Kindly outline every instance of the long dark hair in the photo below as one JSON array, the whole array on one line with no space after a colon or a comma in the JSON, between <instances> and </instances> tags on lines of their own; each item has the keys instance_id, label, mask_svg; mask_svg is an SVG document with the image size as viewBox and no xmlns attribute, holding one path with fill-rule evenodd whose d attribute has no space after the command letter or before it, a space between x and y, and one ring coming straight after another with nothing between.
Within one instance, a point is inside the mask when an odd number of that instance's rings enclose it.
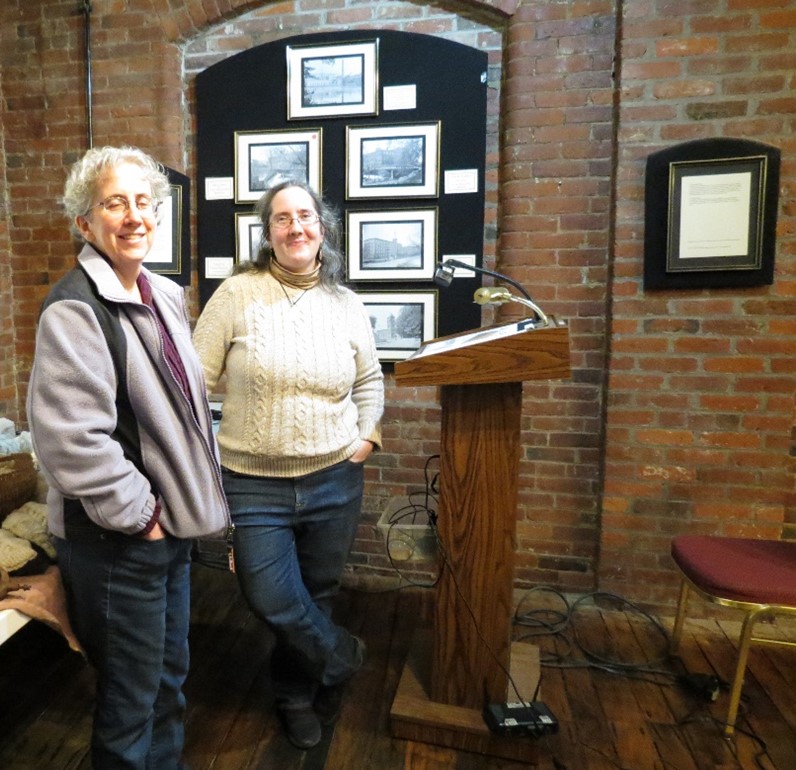
<instances>
[{"instance_id":1,"label":"long dark hair","mask_svg":"<svg viewBox=\"0 0 796 770\"><path fill-rule=\"evenodd\" d=\"M255 210L262 225L263 234L256 257L252 261L239 263L233 270L233 275L244 272L270 270L270 261L275 257L270 241L270 221L274 196L283 190L295 187L306 191L311 197L323 231L323 241L318 255L320 259L319 283L327 288L335 288L341 285L343 278L343 255L340 249L340 221L334 208L323 200L319 194L303 181L293 180L286 180L269 188L256 203Z\"/></svg>"}]
</instances>

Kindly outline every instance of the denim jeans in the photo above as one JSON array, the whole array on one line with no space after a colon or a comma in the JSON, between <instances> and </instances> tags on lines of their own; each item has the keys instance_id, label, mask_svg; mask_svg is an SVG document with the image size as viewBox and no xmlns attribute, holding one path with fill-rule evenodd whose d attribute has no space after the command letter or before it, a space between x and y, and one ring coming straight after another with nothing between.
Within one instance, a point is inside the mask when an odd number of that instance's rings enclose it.
<instances>
[{"instance_id":1,"label":"denim jeans","mask_svg":"<svg viewBox=\"0 0 796 770\"><path fill-rule=\"evenodd\" d=\"M318 685L335 685L351 677L361 663L359 646L352 634L332 621L332 600L339 590L342 574L356 533L361 507L364 478L363 464L345 461L300 478L274 478L249 476L222 469L224 485L235 528L234 543L236 571L242 591L252 611L272 629L276 638L271 658L271 674L277 705L281 707L310 705Z\"/></svg>"},{"instance_id":2,"label":"denim jeans","mask_svg":"<svg viewBox=\"0 0 796 770\"><path fill-rule=\"evenodd\" d=\"M54 538L69 603L70 617L78 637L98 675L92 738L91 753L93 770L175 770L180 767L184 740L185 697L182 690L189 666L188 638L190 605L190 541L173 538L151 541L111 532L100 534L95 530L70 535L68 540Z\"/></svg>"}]
</instances>

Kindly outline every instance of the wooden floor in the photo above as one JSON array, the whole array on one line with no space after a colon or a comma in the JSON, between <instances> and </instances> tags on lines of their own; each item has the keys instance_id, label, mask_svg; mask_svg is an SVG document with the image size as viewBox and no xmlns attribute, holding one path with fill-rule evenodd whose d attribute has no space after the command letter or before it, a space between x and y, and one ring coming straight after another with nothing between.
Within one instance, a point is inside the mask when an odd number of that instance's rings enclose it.
<instances>
[{"instance_id":1,"label":"wooden floor","mask_svg":"<svg viewBox=\"0 0 796 770\"><path fill-rule=\"evenodd\" d=\"M389 711L416 625L427 622L432 596L422 588L378 592L346 589L337 604L341 621L367 641L369 653L365 668L355 677L338 724L325 730L322 743L312 751L300 752L287 742L274 715L267 666L269 638L241 601L233 575L198 565L194 571L194 602L192 630L192 671L186 687L188 699L186 758L191 770L446 770L514 770L529 765L391 738ZM723 738L719 722L726 707L726 693L713 703L687 693L671 676L683 670L666 658L657 666L665 673L638 679L584 667L543 667L541 698L560 720L559 734L537 740L539 770L794 770L796 761L796 649L753 649L738 734L732 741ZM92 673L53 630L32 622L0 647L0 764L2 770L60 770L91 767L86 755L90 726ZM591 606L570 622L581 648L559 636L536 639L544 658L557 651L565 662L583 658L582 648L602 658L633 664L660 659L663 640L650 623L627 608ZM737 621L688 621L681 659L688 670L730 676ZM796 627L778 626L772 632L796 640Z\"/></svg>"}]
</instances>

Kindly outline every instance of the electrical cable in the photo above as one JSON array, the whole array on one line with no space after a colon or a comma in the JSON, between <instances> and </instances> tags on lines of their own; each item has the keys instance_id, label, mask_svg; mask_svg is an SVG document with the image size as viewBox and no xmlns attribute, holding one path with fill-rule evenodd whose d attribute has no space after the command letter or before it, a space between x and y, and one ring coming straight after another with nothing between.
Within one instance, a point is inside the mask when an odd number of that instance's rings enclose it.
<instances>
[{"instance_id":1,"label":"electrical cable","mask_svg":"<svg viewBox=\"0 0 796 770\"><path fill-rule=\"evenodd\" d=\"M438 473L430 470L432 463L440 458L438 454L427 456L424 466L424 487L422 491L410 492L407 497L408 503L392 513L387 521L387 529L385 537L386 554L392 568L398 576L400 584L386 591L400 590L407 587L434 588L438 583L442 572L439 567L431 581L425 582L408 577L401 565L402 560L396 559L393 553L396 549L395 542L400 534L405 546L407 540L412 541L412 551L406 561L410 560L418 543L401 529L401 525L427 526L435 544L440 542L436 531L437 513L436 514Z\"/></svg>"},{"instance_id":2,"label":"electrical cable","mask_svg":"<svg viewBox=\"0 0 796 770\"><path fill-rule=\"evenodd\" d=\"M402 517L407 517L414 514L414 510L409 510L396 517L396 515L405 509L399 509L390 519L386 537L386 548L387 556L392 567L399 576L404 582L402 587L410 587L433 588L438 584L441 574L439 569L432 582L421 582L406 576L399 565L392 552L391 543L393 529L401 523ZM438 542L436 531L435 521L429 516L428 524L434 535L435 542ZM414 506L406 506L405 508L409 509L414 508Z\"/></svg>"},{"instance_id":3,"label":"electrical cable","mask_svg":"<svg viewBox=\"0 0 796 770\"><path fill-rule=\"evenodd\" d=\"M718 689L728 689L728 684L714 675L689 672L680 658L668 653L670 638L667 630L655 616L620 595L609 592L597 591L581 595L571 602L563 592L548 586L536 586L527 590L516 607L513 620L514 625L527 630L513 637L516 642L546 636L555 638L567 649L562 653L540 655L540 666L564 669L587 668L657 685L678 684L706 701L716 700ZM478 639L506 677L519 701L525 705L536 700L541 686L541 676L532 697L526 700L519 691L518 686L483 634L474 611L461 590L455 570L437 530L437 502L439 472L430 472L431 463L440 455L430 455L424 465L424 490L408 494L408 503L390 515L386 537L388 559L403 583L393 590L411 586L433 588L439 583L444 568L448 570L454 588L472 620ZM637 662L613 658L589 648L578 629L577 616L590 601L600 609L597 602L612 602L623 612L639 616L661 637L663 649L654 659ZM434 538L441 563L432 583L419 582L406 577L390 550L390 541L393 531L405 522L426 524ZM543 607L522 609L529 596L545 593L553 596L562 604L562 609ZM753 759L760 770L769 770L761 762L768 752L765 742L755 734L736 725L736 731L752 739L760 748ZM629 770L596 748L584 746L608 760L620 770ZM696 709L677 725L695 721ZM679 674L670 668L673 660L684 670ZM726 724L708 714L708 720L725 728ZM746 717L742 711L738 718Z\"/></svg>"},{"instance_id":4,"label":"electrical cable","mask_svg":"<svg viewBox=\"0 0 796 770\"><path fill-rule=\"evenodd\" d=\"M437 543L439 552L442 557L444 567L448 569L455 590L471 618L477 637L485 649L505 675L519 701L526 706L537 699L541 683L541 676L539 679L531 699L525 699L520 692L518 686L510 673L486 639L481 629L474 611L461 590L455 571L443 544L437 534Z\"/></svg>"},{"instance_id":5,"label":"electrical cable","mask_svg":"<svg viewBox=\"0 0 796 770\"><path fill-rule=\"evenodd\" d=\"M768 755L768 747L765 741L752 731L739 726L736 719L735 729L735 733L745 736L751 740L758 746L758 750L753 757L756 766L761 770L777 770L771 765L767 765L763 763L763 759ZM725 721L717 718L710 714L704 714L701 716L695 716L698 708L676 722L678 726L704 723L716 725L723 731L727 724ZM729 747L736 759L740 759L738 754L737 747L733 742L728 742ZM739 719L746 716L745 713L739 715Z\"/></svg>"},{"instance_id":6,"label":"electrical cable","mask_svg":"<svg viewBox=\"0 0 796 770\"><path fill-rule=\"evenodd\" d=\"M690 714L677 722L678 726L698 721L706 721L717 725L723 730L728 724L708 713L701 720L694 715L703 710L708 703L715 700L719 690L729 690L728 683L715 675L689 671L680 657L668 653L670 638L666 629L656 617L619 595L599 591L583 595L571 602L565 595L556 589L545 586L537 586L527 590L516 607L514 618L514 625L529 629L517 638L522 639L549 636L568 646L566 653L539 657L542 667L571 668L589 668L630 679L645 681L659 685L680 685L702 701ZM642 617L662 639L664 650L653 661L631 662L610 658L587 647L578 631L577 613L588 601L612 601L622 608ZM734 731L753 740L759 748L754 757L755 764L761 770L772 770L763 763L768 751L765 741L750 730L739 727L737 722L747 717L746 710L740 709ZM535 594L548 594L553 596L563 605L563 610L549 607L524 609L527 599ZM682 673L672 670L672 664L680 666ZM579 654L578 658L569 659L576 648ZM590 748L610 760L604 753L590 747L585 748ZM742 695L741 707L747 699Z\"/></svg>"},{"instance_id":7,"label":"electrical cable","mask_svg":"<svg viewBox=\"0 0 796 770\"><path fill-rule=\"evenodd\" d=\"M669 634L657 618L623 597L613 593L597 591L583 596L576 600L571 607L573 616L587 601L600 599L614 601L625 611L629 610L647 620L660 635L663 641L663 650L658 658L652 662L636 663L627 663L623 661L606 658L587 648L578 634L577 625L573 624L573 631L576 643L585 656L596 664L616 668L620 670L643 671L658 673L667 673L653 668L653 663L662 663L669 659Z\"/></svg>"},{"instance_id":8,"label":"electrical cable","mask_svg":"<svg viewBox=\"0 0 796 770\"><path fill-rule=\"evenodd\" d=\"M405 583L398 587L417 586L427 588L435 587L441 578L443 569L448 569L455 590L465 607L472 620L478 639L506 676L519 701L526 705L536 700L541 682L538 682L533 695L529 700L524 699L510 673L500 660L484 636L474 612L462 592L453 566L448 557L447 552L437 530L437 516L436 512L439 476L439 472L431 472L430 467L434 460L439 460L440 454L428 456L424 465L424 474L425 486L422 492L410 493L407 504L390 515L386 539L387 543L387 555L393 568ZM433 583L420 583L405 576L391 554L390 546L391 532L406 519L411 518L413 525L421 513L425 518L430 530L433 535L442 562ZM417 496L422 496L422 503L414 501Z\"/></svg>"},{"instance_id":9,"label":"electrical cable","mask_svg":"<svg viewBox=\"0 0 796 770\"><path fill-rule=\"evenodd\" d=\"M517 606L514 619L516 625L531 628L521 638L531 638L547 635L555 635L566 643L569 653L577 649L583 657L573 660L565 660L563 655L544 657L540 661L542 665L563 668L593 668L616 674L639 675L676 679L676 674L668 670L656 667L669 659L668 651L669 641L667 631L660 622L650 614L617 594L600 591L584 594L571 603L559 590L544 586L538 586L528 590ZM579 634L575 621L577 613L588 601L609 600L642 616L663 637L665 651L655 660L641 663L609 658L588 648ZM563 611L551 609L547 607L521 612L527 596L542 592L554 595L565 606ZM544 619L550 614L556 622L548 622Z\"/></svg>"}]
</instances>

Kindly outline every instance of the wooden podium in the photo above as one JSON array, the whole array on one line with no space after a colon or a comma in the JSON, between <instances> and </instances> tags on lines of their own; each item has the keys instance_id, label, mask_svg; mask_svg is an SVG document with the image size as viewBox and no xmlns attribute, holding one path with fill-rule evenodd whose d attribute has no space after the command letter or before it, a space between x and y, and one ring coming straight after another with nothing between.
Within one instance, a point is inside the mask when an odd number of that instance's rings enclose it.
<instances>
[{"instance_id":1,"label":"wooden podium","mask_svg":"<svg viewBox=\"0 0 796 770\"><path fill-rule=\"evenodd\" d=\"M481 715L485 704L519 700L513 687L509 691L509 671L524 700L533 698L538 680L538 650L533 646L511 642L513 579L523 380L569 378L570 374L568 328L551 316L547 326L536 328L528 318L430 341L409 358L395 364L396 385L441 387L441 433L438 526L442 563L435 604L433 630L417 636L401 677L391 711L391 731L397 737L521 761L534 761L537 745L527 737L496 736L488 730Z\"/></svg>"}]
</instances>

